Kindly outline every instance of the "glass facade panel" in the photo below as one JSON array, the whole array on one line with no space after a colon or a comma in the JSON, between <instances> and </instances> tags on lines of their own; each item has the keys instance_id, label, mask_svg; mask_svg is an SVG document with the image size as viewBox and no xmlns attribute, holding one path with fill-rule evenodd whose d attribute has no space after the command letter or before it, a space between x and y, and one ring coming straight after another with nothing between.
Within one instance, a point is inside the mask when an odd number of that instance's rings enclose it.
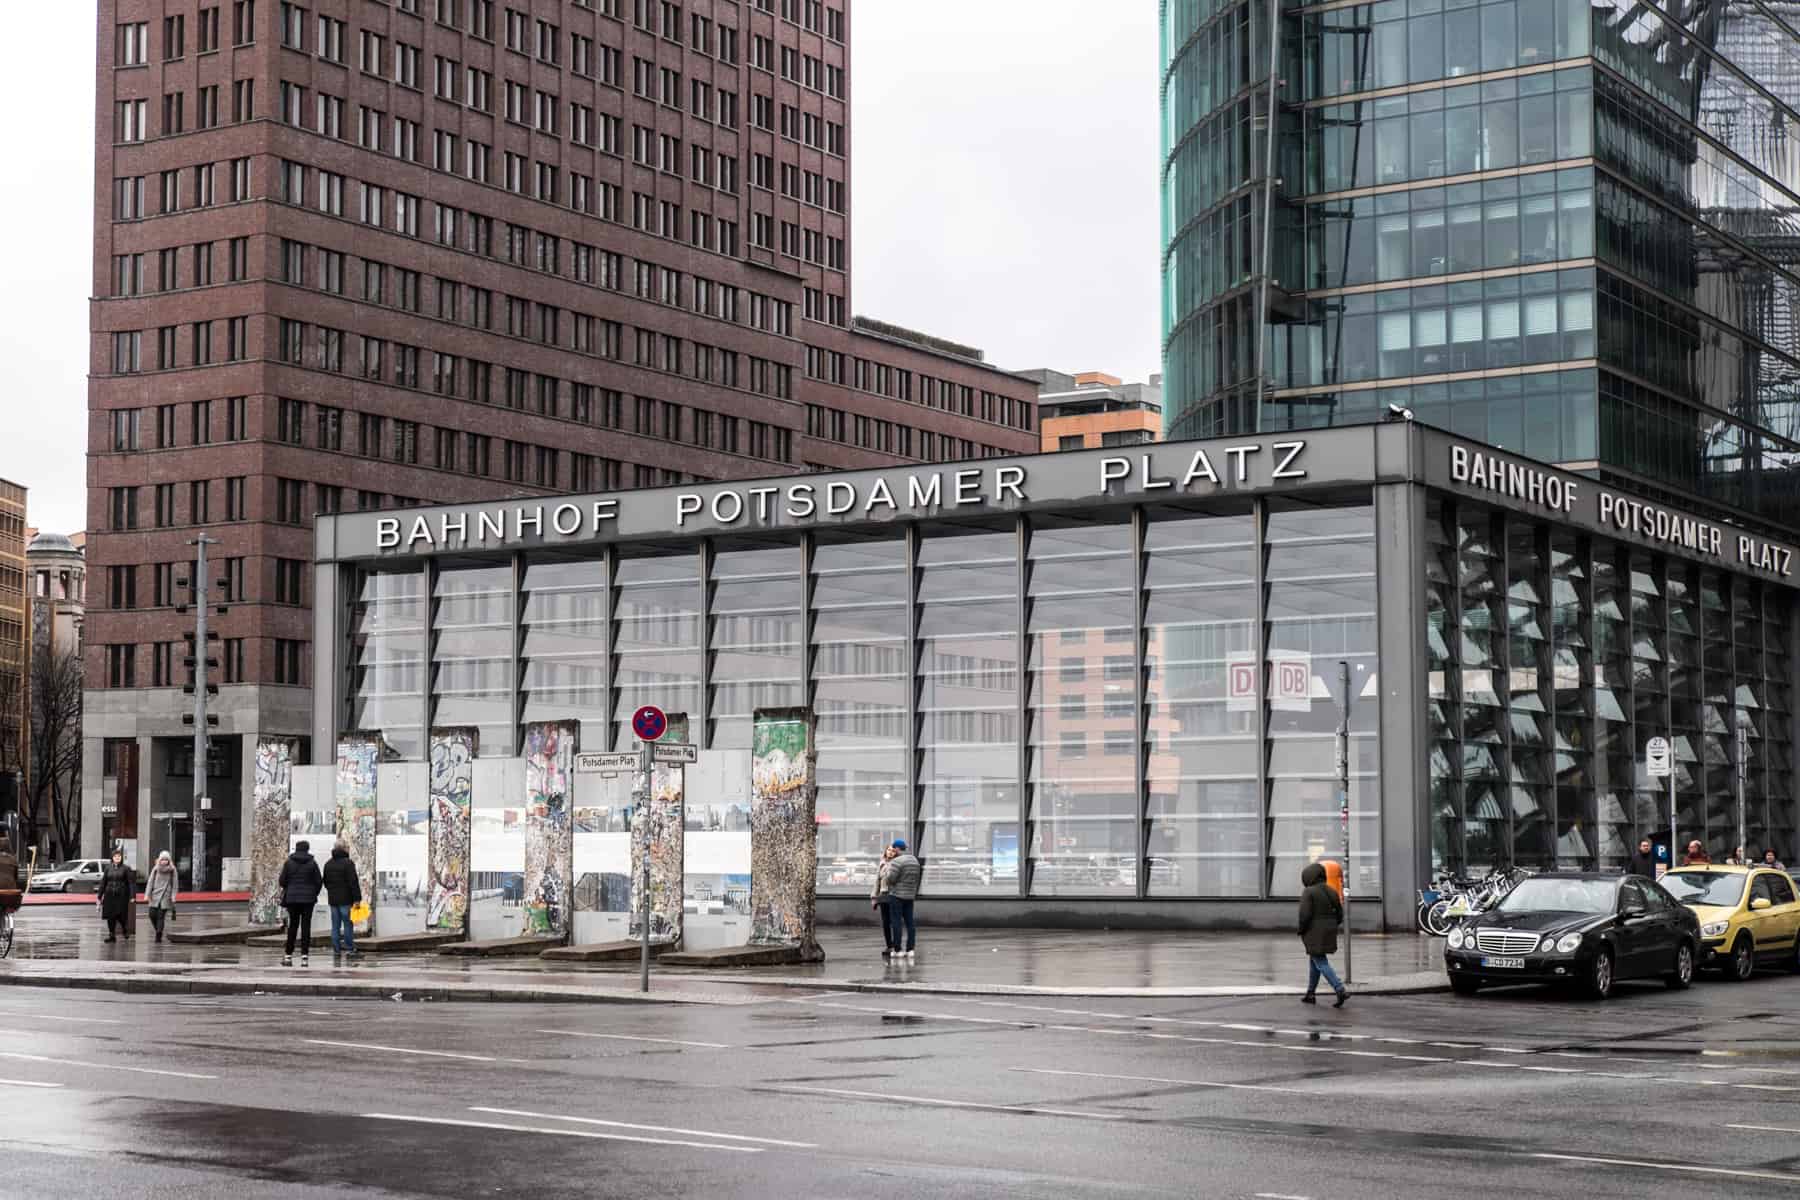
<instances>
[{"instance_id":1,"label":"glass facade panel","mask_svg":"<svg viewBox=\"0 0 1800 1200\"><path fill-rule=\"evenodd\" d=\"M800 705L802 698L801 637L801 554L798 542L781 545L732 546L716 550L712 563L708 612L711 697L708 712L710 727L708 747L749 750L753 715L756 708Z\"/></svg>"},{"instance_id":2,"label":"glass facade panel","mask_svg":"<svg viewBox=\"0 0 1800 1200\"><path fill-rule=\"evenodd\" d=\"M923 886L934 894L1018 890L1020 763L1018 715L1020 617L1018 531L943 524L921 526L917 562L917 735L923 848L928 860Z\"/></svg>"},{"instance_id":3,"label":"glass facade panel","mask_svg":"<svg viewBox=\"0 0 1800 1200\"><path fill-rule=\"evenodd\" d=\"M898 531L869 536L820 533L812 550L810 689L816 716L819 884L822 889L869 891L882 849L896 839L914 837L908 764L908 545Z\"/></svg>"},{"instance_id":4,"label":"glass facade panel","mask_svg":"<svg viewBox=\"0 0 1800 1200\"><path fill-rule=\"evenodd\" d=\"M573 719L581 723L580 746L590 749L605 749L609 744L607 681L607 569L605 557L583 560L527 555L523 574L522 621L522 661L523 719L526 723Z\"/></svg>"},{"instance_id":5,"label":"glass facade panel","mask_svg":"<svg viewBox=\"0 0 1800 1200\"><path fill-rule=\"evenodd\" d=\"M424 573L420 567L396 571L357 571L354 578L355 597L349 620L351 670L348 729L382 732L389 755L418 762L424 759L425 620Z\"/></svg>"},{"instance_id":6,"label":"glass facade panel","mask_svg":"<svg viewBox=\"0 0 1800 1200\"><path fill-rule=\"evenodd\" d=\"M1148 798L1148 893L1154 896L1256 897L1261 894L1261 806L1258 785L1258 705L1261 675L1258 660L1255 518L1249 511L1196 512L1170 508L1148 510L1144 538L1144 703L1147 739L1145 769Z\"/></svg>"},{"instance_id":7,"label":"glass facade panel","mask_svg":"<svg viewBox=\"0 0 1800 1200\"><path fill-rule=\"evenodd\" d=\"M1136 894L1138 861L1138 683L1132 526L1128 516L1092 520L1044 518L1030 522L1026 554L1027 674L1026 744L1031 895Z\"/></svg>"},{"instance_id":8,"label":"glass facade panel","mask_svg":"<svg viewBox=\"0 0 1800 1200\"><path fill-rule=\"evenodd\" d=\"M512 564L508 562L500 565L444 566L437 573L433 591L432 726L475 726L479 733L478 753L484 757L508 757L514 753L513 609L514 589Z\"/></svg>"},{"instance_id":9,"label":"glass facade panel","mask_svg":"<svg viewBox=\"0 0 1800 1200\"><path fill-rule=\"evenodd\" d=\"M1308 861L1339 855L1342 839L1336 760L1336 733L1344 697L1339 663L1349 665L1352 894L1377 894L1380 881L1380 792L1378 787L1375 541L1371 506L1321 507L1270 502L1265 538L1266 638L1263 655L1267 668L1264 708L1268 734L1268 895L1297 895L1300 870Z\"/></svg>"},{"instance_id":10,"label":"glass facade panel","mask_svg":"<svg viewBox=\"0 0 1800 1200\"><path fill-rule=\"evenodd\" d=\"M695 545L683 549L627 548L619 552L613 591L613 749L628 750L636 744L630 725L632 714L642 705L653 704L672 714L686 713L691 722L697 721L700 696L700 549Z\"/></svg>"}]
</instances>

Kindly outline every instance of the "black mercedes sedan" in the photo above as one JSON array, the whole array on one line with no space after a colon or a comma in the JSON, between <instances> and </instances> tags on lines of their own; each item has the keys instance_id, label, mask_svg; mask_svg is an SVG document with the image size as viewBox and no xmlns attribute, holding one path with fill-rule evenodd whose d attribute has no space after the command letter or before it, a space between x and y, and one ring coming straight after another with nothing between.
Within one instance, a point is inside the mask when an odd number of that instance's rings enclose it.
<instances>
[{"instance_id":1,"label":"black mercedes sedan","mask_svg":"<svg viewBox=\"0 0 1800 1200\"><path fill-rule=\"evenodd\" d=\"M1452 990L1470 995L1486 984L1528 983L1573 985L1594 998L1606 999L1620 979L1663 978L1670 988L1686 988L1692 980L1700 938L1698 917L1654 882L1640 877L1592 873L1549 873L1527 877L1491 909L1471 917L1451 931L1444 955Z\"/></svg>"}]
</instances>

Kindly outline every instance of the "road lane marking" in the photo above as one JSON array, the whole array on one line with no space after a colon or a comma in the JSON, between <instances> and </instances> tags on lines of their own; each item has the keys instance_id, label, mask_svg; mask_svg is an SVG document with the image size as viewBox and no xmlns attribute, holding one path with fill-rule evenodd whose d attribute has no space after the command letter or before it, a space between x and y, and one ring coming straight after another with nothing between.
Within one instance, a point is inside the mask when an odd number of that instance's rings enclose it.
<instances>
[{"instance_id":1,"label":"road lane marking","mask_svg":"<svg viewBox=\"0 0 1800 1200\"><path fill-rule=\"evenodd\" d=\"M24 1012L36 1019L73 1023L123 1024L123 1020L64 1016L29 1012L29 1010L11 1010Z\"/></svg>"},{"instance_id":2,"label":"road lane marking","mask_svg":"<svg viewBox=\"0 0 1800 1200\"><path fill-rule=\"evenodd\" d=\"M121 1071L200 1080L217 1080L218 1075L129 1066L116 1063L98 1063L13 1052L0 1052L0 1058L65 1065L107 1071Z\"/></svg>"},{"instance_id":3,"label":"road lane marking","mask_svg":"<svg viewBox=\"0 0 1800 1200\"><path fill-rule=\"evenodd\" d=\"M1722 1087L1769 1092L1800 1092L1800 1086L1740 1082L1689 1075L1674 1076L1532 1065L1522 1059L1550 1054L1524 1048L1463 1043L1447 1044L1480 1052L1511 1056L1505 1061L1354 1049L1328 1044L1335 1041L1367 1040L1369 1035L1308 1034L1305 1042L1287 1043L1268 1039L1224 1038L1194 1034L1024 1021L1006 1021L954 1013L880 1008L844 1003L819 1003L814 1006L880 1016L904 1016L925 1020L1006 1025L1022 1030L1047 1030L1225 1046L1291 1053L1317 1053L1421 1063L1569 1074L1587 1077L1660 1082L1712 1088ZM1120 1018L1143 1022L1156 1021L1223 1030L1226 1023L1167 1018ZM1664 1061L1591 1055L1589 1060L1603 1063ZM1753 1071L1762 1068L1728 1067L1722 1069ZM1268 1032L1286 1032L1278 1027L1267 1027Z\"/></svg>"},{"instance_id":4,"label":"road lane marking","mask_svg":"<svg viewBox=\"0 0 1800 1200\"><path fill-rule=\"evenodd\" d=\"M1253 1193L1255 1200L1311 1200L1308 1196L1274 1193Z\"/></svg>"},{"instance_id":5,"label":"road lane marking","mask_svg":"<svg viewBox=\"0 0 1800 1200\"><path fill-rule=\"evenodd\" d=\"M380 1052L484 1062L521 1062L526 1060L500 1058L489 1056L381 1045L317 1039L306 1039L304 1044L375 1051Z\"/></svg>"},{"instance_id":6,"label":"road lane marking","mask_svg":"<svg viewBox=\"0 0 1800 1200\"><path fill-rule=\"evenodd\" d=\"M64 1086L62 1083L8 1079L0 1079L0 1086L11 1086L41 1088L60 1088Z\"/></svg>"},{"instance_id":7,"label":"road lane marking","mask_svg":"<svg viewBox=\"0 0 1800 1200\"><path fill-rule=\"evenodd\" d=\"M542 1128L517 1124L380 1113L361 1113L362 1119L505 1131L596 1140L609 1140L643 1144L686 1147L724 1152L763 1153L760 1147L729 1145L609 1133L593 1130Z\"/></svg>"},{"instance_id":8,"label":"road lane marking","mask_svg":"<svg viewBox=\"0 0 1800 1200\"><path fill-rule=\"evenodd\" d=\"M1116 1121L1136 1119L1127 1115L1026 1106L975 1102L887 1093L792 1085L770 1087L772 1091L842 1096L943 1107L1033 1115L1050 1115Z\"/></svg>"},{"instance_id":9,"label":"road lane marking","mask_svg":"<svg viewBox=\"0 0 1800 1200\"><path fill-rule=\"evenodd\" d=\"M1543 1152L1528 1155L1535 1159L1599 1165L1630 1167L1681 1173L1716 1175L1739 1178L1760 1179L1800 1184L1800 1174L1783 1173L1736 1168L1717 1167L1691 1164L1663 1163L1603 1157Z\"/></svg>"},{"instance_id":10,"label":"road lane marking","mask_svg":"<svg viewBox=\"0 0 1800 1200\"><path fill-rule=\"evenodd\" d=\"M612 1034L550 1029L538 1029L533 1032L561 1036L598 1039L621 1040L703 1048L732 1048L727 1044L642 1036Z\"/></svg>"},{"instance_id":11,"label":"road lane marking","mask_svg":"<svg viewBox=\"0 0 1800 1200\"><path fill-rule=\"evenodd\" d=\"M1726 1124L1726 1128L1739 1130L1769 1132L1800 1134L1800 1128L1745 1124Z\"/></svg>"},{"instance_id":12,"label":"road lane marking","mask_svg":"<svg viewBox=\"0 0 1800 1200\"><path fill-rule=\"evenodd\" d=\"M1058 1076L1182 1085L1198 1087L1305 1095L1319 1094L1301 1089L1262 1085L1116 1074L1040 1068L1011 1068L1016 1072Z\"/></svg>"},{"instance_id":13,"label":"road lane marking","mask_svg":"<svg viewBox=\"0 0 1800 1200\"><path fill-rule=\"evenodd\" d=\"M792 1148L807 1149L817 1148L816 1144L675 1127L666 1127L556 1114L497 1108L472 1106L470 1111L495 1115L534 1118L608 1127L663 1133L669 1133Z\"/></svg>"}]
</instances>

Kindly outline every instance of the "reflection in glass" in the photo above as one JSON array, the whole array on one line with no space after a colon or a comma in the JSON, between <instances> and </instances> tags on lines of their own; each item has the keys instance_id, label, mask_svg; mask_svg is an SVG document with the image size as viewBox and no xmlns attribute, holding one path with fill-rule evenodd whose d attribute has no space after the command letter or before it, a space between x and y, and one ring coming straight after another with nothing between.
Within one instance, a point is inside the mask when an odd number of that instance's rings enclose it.
<instances>
[{"instance_id":1,"label":"reflection in glass","mask_svg":"<svg viewBox=\"0 0 1800 1200\"><path fill-rule=\"evenodd\" d=\"M1028 543L1028 740L1030 894L1135 894L1137 871L1137 683L1131 524L1114 516L1103 522L1047 518L1032 522Z\"/></svg>"},{"instance_id":2,"label":"reflection in glass","mask_svg":"<svg viewBox=\"0 0 1800 1200\"><path fill-rule=\"evenodd\" d=\"M399 571L359 571L350 619L352 672L348 729L382 732L390 756L417 762L424 760L423 721L425 618L423 569L417 567Z\"/></svg>"},{"instance_id":3,"label":"reflection in glass","mask_svg":"<svg viewBox=\"0 0 1800 1200\"><path fill-rule=\"evenodd\" d=\"M636 743L630 727L631 715L642 705L654 704L668 712L698 717L700 632L699 549L690 547L658 553L654 548L628 548L620 551L613 596L614 676L614 749L629 749Z\"/></svg>"},{"instance_id":4,"label":"reflection in glass","mask_svg":"<svg viewBox=\"0 0 1800 1200\"><path fill-rule=\"evenodd\" d=\"M513 753L514 737L512 662L513 568L508 564L439 568L434 589L433 618L433 724L440 726L474 726L479 730L481 752L490 757L506 757Z\"/></svg>"},{"instance_id":5,"label":"reflection in glass","mask_svg":"<svg viewBox=\"0 0 1800 1200\"><path fill-rule=\"evenodd\" d=\"M522 620L524 722L575 720L581 724L580 747L603 750L608 747L607 658L606 623L607 606L605 558L581 560L528 555L525 566Z\"/></svg>"},{"instance_id":6,"label":"reflection in glass","mask_svg":"<svg viewBox=\"0 0 1800 1200\"><path fill-rule=\"evenodd\" d=\"M1354 893L1368 895L1380 889L1380 800L1377 775L1376 593L1373 512L1368 506L1324 507L1270 503L1266 538L1267 640L1263 653L1267 663L1269 895L1297 894L1301 867L1308 862L1341 853L1341 825L1335 769L1337 727L1342 697L1338 663L1349 664L1351 695L1351 832Z\"/></svg>"},{"instance_id":7,"label":"reflection in glass","mask_svg":"<svg viewBox=\"0 0 1800 1200\"><path fill-rule=\"evenodd\" d=\"M749 749L752 717L756 708L798 705L802 700L800 650L801 560L798 542L782 545L742 545L721 543L713 559L709 608L712 694L709 707L709 748Z\"/></svg>"},{"instance_id":8,"label":"reflection in glass","mask_svg":"<svg viewBox=\"0 0 1800 1200\"><path fill-rule=\"evenodd\" d=\"M1165 509L1149 511L1145 531L1145 704L1148 736L1146 779L1149 793L1148 888L1151 895L1259 896L1261 807L1257 785L1257 707L1261 674L1256 634L1255 527L1249 512L1217 513Z\"/></svg>"},{"instance_id":9,"label":"reflection in glass","mask_svg":"<svg viewBox=\"0 0 1800 1200\"><path fill-rule=\"evenodd\" d=\"M897 531L870 537L822 532L815 542L812 560L812 690L816 721L819 887L869 891L882 849L896 838L912 839L909 773L907 767L907 543Z\"/></svg>"},{"instance_id":10,"label":"reflection in glass","mask_svg":"<svg viewBox=\"0 0 1800 1200\"><path fill-rule=\"evenodd\" d=\"M1012 527L996 530L946 524L921 526L918 555L918 738L925 850L929 859L923 885L935 894L1018 889L1019 816L1018 639L1018 534Z\"/></svg>"}]
</instances>

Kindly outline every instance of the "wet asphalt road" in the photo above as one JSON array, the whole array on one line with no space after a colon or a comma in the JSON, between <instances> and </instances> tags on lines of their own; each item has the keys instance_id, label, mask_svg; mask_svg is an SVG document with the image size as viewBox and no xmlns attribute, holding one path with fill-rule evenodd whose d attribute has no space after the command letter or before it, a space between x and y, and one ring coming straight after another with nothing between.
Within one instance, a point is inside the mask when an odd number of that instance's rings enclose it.
<instances>
[{"instance_id":1,"label":"wet asphalt road","mask_svg":"<svg viewBox=\"0 0 1800 1200\"><path fill-rule=\"evenodd\" d=\"M1800 977L1769 975L1742 985L1704 981L1685 994L1634 984L1605 1006L1539 993L1362 998L1341 1012L1280 1000L984 1000L821 992L721 1006L463 1005L245 997L194 999L0 988L0 1089L8 1099L0 1149L0 1194L50 1196L808 1197L1115 1196L1387 1198L1471 1193L1513 1196L1800 1195Z\"/></svg>"}]
</instances>

